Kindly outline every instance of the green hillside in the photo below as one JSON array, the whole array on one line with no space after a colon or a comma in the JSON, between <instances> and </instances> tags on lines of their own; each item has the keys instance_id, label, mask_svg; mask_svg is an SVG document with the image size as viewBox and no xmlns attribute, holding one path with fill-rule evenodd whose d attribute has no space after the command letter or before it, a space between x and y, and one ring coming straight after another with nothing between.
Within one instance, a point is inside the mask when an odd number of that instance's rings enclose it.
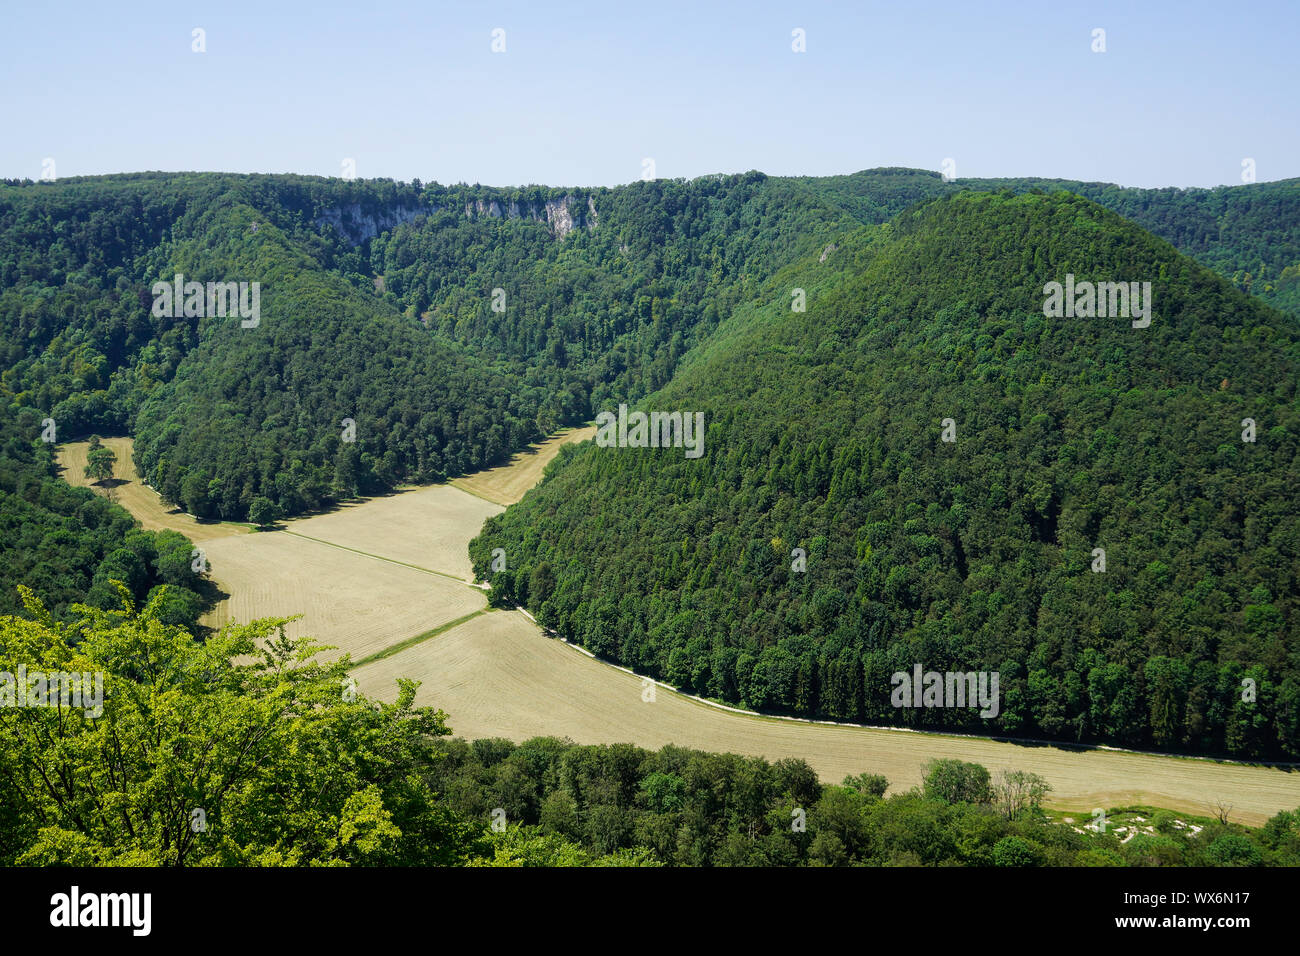
<instances>
[{"instance_id":1,"label":"green hillside","mask_svg":"<svg viewBox=\"0 0 1300 956\"><path fill-rule=\"evenodd\" d=\"M680 450L584 447L561 457L540 489L487 525L471 549L479 574L489 578L490 548L504 547L514 573L493 577L499 600L522 600L546 624L603 655L698 693L759 708L839 719L1264 757L1300 754L1300 653L1294 644L1300 547L1296 324L1115 214L1069 193L1016 196L965 191L859 233L823 261L815 255L777 275L754 308L742 308L646 408L703 412L707 428L704 457L690 460ZM931 671L995 670L1001 674L1002 708L993 721L966 710L894 708L889 675L918 664ZM1046 318L1043 287L1069 273L1084 281L1151 281L1155 319L1139 330L1126 318ZM807 312L791 311L794 287L806 289ZM1257 421L1257 441L1242 441L1243 418ZM1093 572L1093 548L1106 550L1106 572ZM796 547L806 551L807 572L791 570ZM940 441L946 418L955 422L956 443ZM1244 678L1254 680L1258 700L1242 701Z\"/></svg>"},{"instance_id":2,"label":"green hillside","mask_svg":"<svg viewBox=\"0 0 1300 956\"><path fill-rule=\"evenodd\" d=\"M194 628L203 605L203 583L192 567L192 542L176 531L148 532L137 527L134 518L124 509L86 488L74 488L58 477L51 444L34 437L44 432L43 424L28 412L17 414L0 407L0 582L0 614L20 613L23 605L15 583L25 583L52 614L60 618L72 615L71 606L82 601L107 610L120 607L123 599L112 581L123 582L136 605L157 601L154 611L160 621Z\"/></svg>"},{"instance_id":3,"label":"green hillside","mask_svg":"<svg viewBox=\"0 0 1300 956\"><path fill-rule=\"evenodd\" d=\"M258 176L148 174L0 188L0 309L6 402L54 418L68 437L99 430L135 434L138 467L164 497L203 517L243 518L255 497L267 497L290 515L406 481L431 481L486 467L558 427L586 420L606 396L640 396L668 382L678 360L777 267L855 225L847 214L789 185L753 173L686 183L645 183L615 191L509 190ZM181 274L187 282L259 282L262 322L155 309L154 286ZM353 422L355 441L344 441L344 418Z\"/></svg>"},{"instance_id":4,"label":"green hillside","mask_svg":"<svg viewBox=\"0 0 1300 956\"><path fill-rule=\"evenodd\" d=\"M435 339L417 325L320 266L273 224L263 223L253 232L257 212L233 201L209 212L195 231L201 238L174 243L160 275L258 277L262 287L258 325L246 328L243 319L206 317L198 320L198 343L185 357L170 380L150 389L135 420L137 464L167 500L182 502L190 512L203 517L240 517L255 497L266 496L290 514L321 507L332 499L390 486L405 478L428 482L489 465L536 436L536 390L523 389L460 347ZM344 441L345 418L354 424L356 441Z\"/></svg>"},{"instance_id":5,"label":"green hillside","mask_svg":"<svg viewBox=\"0 0 1300 956\"><path fill-rule=\"evenodd\" d=\"M1284 308L1300 308L1300 239L1295 234L1300 188L1293 182L1213 190L1144 190L1044 180L943 180L929 171L886 169L818 179L777 179L759 173L633 184L615 189L495 188L275 176L152 173L0 185L0 401L53 418L68 437L99 431L135 434L142 472L167 498L199 514L242 519L255 497L266 497L290 515L406 481L436 480L502 461L510 452L562 425L582 422L613 401L635 401L669 384L683 358L744 306L779 268L830 249L863 222L878 224L915 204L956 190L1076 190L1133 219L1245 288ZM196 281L256 281L265 287L266 325L249 330L230 320L154 314L152 287L181 273ZM344 417L354 421L356 442L343 442Z\"/></svg>"},{"instance_id":6,"label":"green hillside","mask_svg":"<svg viewBox=\"0 0 1300 956\"><path fill-rule=\"evenodd\" d=\"M1033 178L956 179L946 183L938 173L925 170L888 168L868 170L850 175L796 180L825 201L843 207L862 223L879 224L916 203L965 190L996 191L1007 189L1017 193L1067 191L1089 198L1174 244L1178 249L1232 281L1239 289L1254 294L1280 309L1300 315L1300 179L1228 187L1139 189L1101 183Z\"/></svg>"}]
</instances>

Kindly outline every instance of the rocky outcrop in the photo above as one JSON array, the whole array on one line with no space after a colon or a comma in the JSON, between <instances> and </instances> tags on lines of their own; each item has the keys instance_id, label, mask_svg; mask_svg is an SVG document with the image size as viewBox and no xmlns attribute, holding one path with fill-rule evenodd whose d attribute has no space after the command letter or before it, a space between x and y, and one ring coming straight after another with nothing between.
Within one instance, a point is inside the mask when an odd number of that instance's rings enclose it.
<instances>
[{"instance_id":1,"label":"rocky outcrop","mask_svg":"<svg viewBox=\"0 0 1300 956\"><path fill-rule=\"evenodd\" d=\"M593 196L588 196L584 205L578 197L570 195L541 202L527 202L476 199L465 203L464 212L466 218L525 219L545 223L555 238L562 239L576 229L584 228L592 232L599 223ZM441 211L447 207L396 207L392 209L366 212L356 203L326 211L315 220L318 230L330 225L353 246L414 219Z\"/></svg>"},{"instance_id":2,"label":"rocky outcrop","mask_svg":"<svg viewBox=\"0 0 1300 956\"><path fill-rule=\"evenodd\" d=\"M582 228L595 230L598 220L593 197L588 196L586 205L582 207L574 196L566 196L541 203L512 201L505 208L496 200L476 200L465 204L465 213L468 218L499 218L516 219L523 218L546 223L549 229L557 238L562 239L575 229Z\"/></svg>"},{"instance_id":3,"label":"rocky outcrop","mask_svg":"<svg viewBox=\"0 0 1300 956\"><path fill-rule=\"evenodd\" d=\"M387 209L364 211L359 204L353 203L345 206L327 210L316 220L316 227L320 229L327 225L331 226L352 245L356 245L425 214L426 210L411 206L400 206Z\"/></svg>"}]
</instances>

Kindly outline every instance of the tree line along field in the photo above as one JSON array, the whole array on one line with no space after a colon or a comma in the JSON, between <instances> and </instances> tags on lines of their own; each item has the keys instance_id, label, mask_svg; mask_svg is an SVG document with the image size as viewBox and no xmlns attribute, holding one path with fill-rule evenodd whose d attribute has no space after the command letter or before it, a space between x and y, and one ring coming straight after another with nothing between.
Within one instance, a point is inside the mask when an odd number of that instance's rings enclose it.
<instances>
[{"instance_id":1,"label":"tree line along field","mask_svg":"<svg viewBox=\"0 0 1300 956\"><path fill-rule=\"evenodd\" d=\"M177 509L168 509L135 473L130 438L114 438L104 441L117 452L118 499L148 528L168 528L186 533L204 553L214 579L224 596L200 621L216 629L231 621L246 622L254 618L303 615L286 627L289 635L307 634L336 649L325 656L351 653L355 660L382 651L391 644L485 607L483 594L455 581L469 573L464 544L488 512L498 509L455 489L437 486L374 502L377 513L373 522L351 507L290 524L290 529L249 534L247 528L231 523L201 522ZM59 455L66 479L75 484L89 485L83 474L86 442L63 445ZM360 552L385 538L417 543L395 551L399 560L385 560ZM383 521L389 502L404 497L408 503L405 516ZM418 567L398 562L408 557L424 564ZM451 527L455 546L444 536ZM451 506L446 498L464 499Z\"/></svg>"},{"instance_id":2,"label":"tree line along field","mask_svg":"<svg viewBox=\"0 0 1300 956\"><path fill-rule=\"evenodd\" d=\"M247 534L237 525L216 525L231 532L204 540L214 578L229 595L204 621L213 626L271 616L305 614L288 630L340 647L326 657L349 652L355 661L378 656L353 671L362 694L394 701L399 677L421 680L416 702L445 710L454 733L465 738L558 736L584 744L629 743L654 749L666 744L769 758L803 757L826 782L864 772L884 774L895 792L918 784L926 761L943 756L1040 774L1053 786L1047 805L1076 812L1140 803L1203 816L1220 803L1233 806L1232 819L1257 826L1278 811L1300 806L1300 774L1282 769L1111 751L1021 745L989 740L793 721L727 711L659 686L648 703L643 680L544 635L538 626L517 611L491 610L383 657L385 652L487 607L483 593L467 585L466 547L486 516L501 511L485 497L510 498L523 481L512 468L537 477L574 431L503 468L464 479L482 498L442 484L344 505L331 513L285 522L284 530ZM129 439L108 439L118 454L119 493L143 522L168 521L177 531L215 527L166 510L133 473ZM59 450L68 480L86 484L72 465L85 455L83 442Z\"/></svg>"},{"instance_id":3,"label":"tree line along field","mask_svg":"<svg viewBox=\"0 0 1300 956\"><path fill-rule=\"evenodd\" d=\"M416 701L446 711L455 734L467 738L504 737L518 742L537 735L567 737L580 743L631 743L654 750L666 744L777 759L804 758L826 783L864 772L884 774L895 793L920 783L924 764L934 758L955 758L997 769L1027 770L1043 776L1054 788L1045 805L1081 812L1132 804L1147 804L1203 817L1219 803L1232 806L1232 820L1258 826L1281 809L1300 806L1300 773L1276 768L1095 749L1068 750L1049 745L1023 745L984 739L812 723L727 711L660 687L653 702L643 700L643 679L585 655L558 640L547 638L518 611L491 611L416 646L355 670L360 691L380 699L394 699L399 676L422 681Z\"/></svg>"},{"instance_id":4,"label":"tree line along field","mask_svg":"<svg viewBox=\"0 0 1300 956\"><path fill-rule=\"evenodd\" d=\"M166 505L155 491L140 480L133 461L134 443L132 437L102 437L102 444L116 455L114 478L101 484L86 477L84 472L87 462L88 440L66 442L58 445L57 460L62 469L62 478L74 486L92 487L101 492L112 491L111 497L135 516L143 528L150 530L174 530L182 533L195 543L246 533L247 527L231 522L199 521L178 507Z\"/></svg>"}]
</instances>

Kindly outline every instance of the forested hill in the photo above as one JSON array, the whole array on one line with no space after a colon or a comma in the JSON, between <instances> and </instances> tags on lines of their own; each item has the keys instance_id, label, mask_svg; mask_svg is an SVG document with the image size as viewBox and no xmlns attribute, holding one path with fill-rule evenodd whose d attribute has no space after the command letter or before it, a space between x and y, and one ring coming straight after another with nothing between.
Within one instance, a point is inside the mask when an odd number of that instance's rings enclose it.
<instances>
[{"instance_id":1,"label":"forested hill","mask_svg":"<svg viewBox=\"0 0 1300 956\"><path fill-rule=\"evenodd\" d=\"M56 419L62 436L121 431L134 433L140 471L166 498L201 516L240 518L257 497L267 497L288 515L407 480L434 481L489 465L560 425L585 421L609 396L636 398L668 382L678 359L777 268L857 227L848 213L784 182L757 173L684 182L641 183L618 190L486 189L258 176L148 174L0 188L0 325L3 329L4 402ZM259 282L260 317L158 314L152 289L179 274L198 282Z\"/></svg>"},{"instance_id":2,"label":"forested hill","mask_svg":"<svg viewBox=\"0 0 1300 956\"><path fill-rule=\"evenodd\" d=\"M1035 191L1067 191L1087 197L1174 244L1181 251L1233 281L1237 287L1300 317L1300 179L1228 187L1139 189L1102 183L1032 178L955 179L947 182L935 171L900 168L866 170L852 175L800 179L796 182L865 223L879 224L919 202L965 190L1026 192Z\"/></svg>"},{"instance_id":3,"label":"forested hill","mask_svg":"<svg viewBox=\"0 0 1300 956\"><path fill-rule=\"evenodd\" d=\"M1150 234L1086 199L1063 193L1018 196L965 191L915 208L777 273L754 304L740 309L645 408L703 412L707 430L702 458L673 449L582 446L562 455L541 487L486 526L471 548L477 572L493 581L497 600L522 600L543 622L603 655L701 694L759 708L836 719L1264 757L1300 756L1300 650L1297 646L1300 521L1293 498L1300 481L1299 337L1295 320L1266 306ZM1000 672L1001 712L989 721L973 710L894 708L891 673L924 670ZM1128 318L1046 318L1044 285L1076 280L1152 283L1151 326L1137 329ZM505 548L511 571L490 573L492 548ZM1257 422L1255 442L1242 441L1245 418ZM806 292L806 312L792 311L796 287ZM950 418L955 442L941 440Z\"/></svg>"},{"instance_id":4,"label":"forested hill","mask_svg":"<svg viewBox=\"0 0 1300 956\"><path fill-rule=\"evenodd\" d=\"M42 422L30 413L0 407L0 584L0 615L21 613L23 604L15 584L24 582L56 619L75 615L71 606L81 602L107 609L120 609L123 597L113 582L122 582L137 607L147 607L161 621L194 629L203 606L203 584L192 565L192 542L177 531L152 532L140 529L128 511L87 489L71 487L58 477L51 444L31 437L44 431Z\"/></svg>"},{"instance_id":5,"label":"forested hill","mask_svg":"<svg viewBox=\"0 0 1300 956\"><path fill-rule=\"evenodd\" d=\"M167 500L182 502L191 513L206 517L241 515L256 496L268 497L289 514L319 508L333 498L410 478L426 482L487 466L537 436L538 389L524 389L484 360L432 336L385 303L353 287L341 276L318 268L310 256L270 222L258 224L259 214L240 202L222 203L202 216L193 238L171 244L163 275L259 277L262 287L258 325L247 329L239 318L201 318L196 343L169 380L148 391L135 421L137 464Z\"/></svg>"},{"instance_id":6,"label":"forested hill","mask_svg":"<svg viewBox=\"0 0 1300 956\"><path fill-rule=\"evenodd\" d=\"M791 180L757 173L635 183L612 189L449 186L291 176L150 173L0 185L0 403L55 420L65 438L98 432L134 434L141 473L168 499L199 515L239 519L262 497L290 515L406 481L436 480L496 463L523 444L620 401L635 402L670 383L684 358L750 302L772 276L796 261L827 258L865 224L876 225L918 203L953 191L1075 188L1164 236L1239 285L1284 306L1297 305L1296 182L1215 190L1160 191L1030 180L944 182L935 174L912 170L872 170L846 177ZM262 319L250 329L237 317L155 313L152 289L180 273L189 281L260 283Z\"/></svg>"}]
</instances>

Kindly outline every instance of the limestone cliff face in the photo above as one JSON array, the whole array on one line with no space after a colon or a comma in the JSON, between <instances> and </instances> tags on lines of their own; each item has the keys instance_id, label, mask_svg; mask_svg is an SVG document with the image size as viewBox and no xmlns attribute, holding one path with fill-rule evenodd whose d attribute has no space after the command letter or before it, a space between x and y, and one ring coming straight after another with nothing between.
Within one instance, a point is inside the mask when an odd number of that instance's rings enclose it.
<instances>
[{"instance_id":1,"label":"limestone cliff face","mask_svg":"<svg viewBox=\"0 0 1300 956\"><path fill-rule=\"evenodd\" d=\"M500 218L515 219L524 218L546 223L552 234L561 240L576 228L596 229L597 218L593 197L588 197L584 207L576 197L566 196L562 198L548 200L543 203L510 201L506 206L495 200L477 200L465 204L465 215L469 218Z\"/></svg>"},{"instance_id":2,"label":"limestone cliff face","mask_svg":"<svg viewBox=\"0 0 1300 956\"><path fill-rule=\"evenodd\" d=\"M316 220L316 227L333 226L336 231L354 246L383 232L388 231L403 223L411 221L426 212L418 207L402 206L379 210L363 211L358 203L353 203L345 206L327 210Z\"/></svg>"},{"instance_id":3,"label":"limestone cliff face","mask_svg":"<svg viewBox=\"0 0 1300 956\"><path fill-rule=\"evenodd\" d=\"M562 239L576 229L585 228L591 232L597 227L598 217L593 197L587 195L585 205L578 196L570 195L544 202L489 200L479 199L464 203L464 215L468 218L518 219L523 218L544 223L557 239ZM324 211L314 222L318 230L330 225L353 246L404 223L446 209L442 206L424 207L401 206L377 211L364 211L356 203Z\"/></svg>"}]
</instances>

